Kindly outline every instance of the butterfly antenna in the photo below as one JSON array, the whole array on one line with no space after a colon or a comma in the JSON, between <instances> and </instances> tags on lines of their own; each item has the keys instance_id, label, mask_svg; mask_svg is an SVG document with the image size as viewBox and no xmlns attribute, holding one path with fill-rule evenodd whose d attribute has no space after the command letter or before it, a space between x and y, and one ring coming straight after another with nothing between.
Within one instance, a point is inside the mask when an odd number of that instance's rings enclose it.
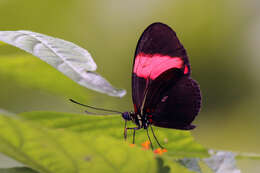
<instances>
[{"instance_id":1,"label":"butterfly antenna","mask_svg":"<svg viewBox=\"0 0 260 173\"><path fill-rule=\"evenodd\" d=\"M152 133L154 137L154 138L159 146L160 148L164 149L164 148L159 142L156 136L155 135L154 131L153 130L152 126L150 126L151 128Z\"/></svg>"},{"instance_id":2,"label":"butterfly antenna","mask_svg":"<svg viewBox=\"0 0 260 173\"><path fill-rule=\"evenodd\" d=\"M114 110L107 109L94 107L92 106L86 105L78 102L72 99L69 99L70 101L76 104L86 107L97 110L109 112L114 113L122 114L123 112L118 111Z\"/></svg>"},{"instance_id":3,"label":"butterfly antenna","mask_svg":"<svg viewBox=\"0 0 260 173\"><path fill-rule=\"evenodd\" d=\"M101 113L103 114L92 112L85 110L85 113L91 115L101 115L99 116L107 115L111 115L113 113Z\"/></svg>"},{"instance_id":4,"label":"butterfly antenna","mask_svg":"<svg viewBox=\"0 0 260 173\"><path fill-rule=\"evenodd\" d=\"M149 135L148 128L146 128L148 138L150 142L151 148L153 151L153 147L152 142Z\"/></svg>"}]
</instances>

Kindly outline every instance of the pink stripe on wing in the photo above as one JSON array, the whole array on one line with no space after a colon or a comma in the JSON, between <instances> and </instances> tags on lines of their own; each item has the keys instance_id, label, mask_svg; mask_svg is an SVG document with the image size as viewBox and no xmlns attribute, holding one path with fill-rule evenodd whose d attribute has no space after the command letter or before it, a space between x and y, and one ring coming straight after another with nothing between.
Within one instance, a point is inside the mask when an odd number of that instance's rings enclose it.
<instances>
[{"instance_id":1,"label":"pink stripe on wing","mask_svg":"<svg viewBox=\"0 0 260 173\"><path fill-rule=\"evenodd\" d=\"M183 68L183 60L179 57L173 57L157 54L152 55L140 53L140 54L137 55L135 59L134 72L137 76L145 78L149 78L153 79L157 78L160 74L169 69L174 68L179 68L179 69Z\"/></svg>"}]
</instances>

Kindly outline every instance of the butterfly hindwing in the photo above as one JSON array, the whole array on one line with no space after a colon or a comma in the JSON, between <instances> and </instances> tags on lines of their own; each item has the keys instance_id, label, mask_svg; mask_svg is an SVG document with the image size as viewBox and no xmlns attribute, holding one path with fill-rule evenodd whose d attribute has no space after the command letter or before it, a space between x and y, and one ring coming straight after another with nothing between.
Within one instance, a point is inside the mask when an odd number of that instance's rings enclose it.
<instances>
[{"instance_id":1,"label":"butterfly hindwing","mask_svg":"<svg viewBox=\"0 0 260 173\"><path fill-rule=\"evenodd\" d=\"M195 81L188 76L183 76L160 95L160 99L157 100L156 106L152 105L147 105L146 110L151 110L148 106L154 107L154 110L148 115L153 125L162 127L179 129L188 130L195 128L191 123L195 118L199 112L201 105L201 97L200 90L199 86L196 81Z\"/></svg>"}]
</instances>

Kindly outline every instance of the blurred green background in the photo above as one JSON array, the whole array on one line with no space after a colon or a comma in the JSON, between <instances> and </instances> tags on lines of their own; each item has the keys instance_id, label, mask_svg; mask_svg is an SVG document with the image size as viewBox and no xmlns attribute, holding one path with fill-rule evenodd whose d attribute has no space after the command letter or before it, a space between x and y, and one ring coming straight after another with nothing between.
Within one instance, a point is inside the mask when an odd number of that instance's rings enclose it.
<instances>
[{"instance_id":1,"label":"blurred green background","mask_svg":"<svg viewBox=\"0 0 260 173\"><path fill-rule=\"evenodd\" d=\"M87 49L92 55L98 66L98 72L112 83L116 87L127 89L128 93L123 99L115 98L86 89L86 93L84 103L101 107L116 109L122 111L132 110L131 91L131 70L134 52L138 40L145 27L154 22L162 22L171 26L176 32L179 38L187 50L192 67L192 75L200 84L203 96L203 106L200 114L195 121L197 128L192 132L197 141L210 148L222 149L236 151L260 153L260 135L258 127L260 123L260 110L259 106L260 96L259 91L260 83L258 75L260 63L258 50L260 46L260 0L220 0L216 1L200 0L195 1L181 0L100 0L96 1L76 0L47 0L43 1L27 0L0 0L0 30L30 30L61 38L75 43ZM68 102L68 97L64 97L36 88L27 88L0 73L0 107L15 113L37 110L46 110L66 112L83 112L83 109ZM251 161L241 160L238 165L246 172L257 172L260 168L259 161ZM0 46L0 57L11 55L28 55L24 52L10 46ZM48 78L48 76L39 76L39 78Z\"/></svg>"}]
</instances>

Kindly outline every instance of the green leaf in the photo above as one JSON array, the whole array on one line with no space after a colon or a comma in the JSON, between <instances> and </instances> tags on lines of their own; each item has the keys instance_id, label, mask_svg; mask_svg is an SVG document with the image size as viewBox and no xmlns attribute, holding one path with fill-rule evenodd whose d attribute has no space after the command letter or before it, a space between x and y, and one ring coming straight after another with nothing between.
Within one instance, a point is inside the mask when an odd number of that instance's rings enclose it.
<instances>
[{"instance_id":1,"label":"green leaf","mask_svg":"<svg viewBox=\"0 0 260 173\"><path fill-rule=\"evenodd\" d=\"M169 157L162 156L164 157L157 157L158 165L159 165L158 168L158 172L163 173L197 173L192 171L188 169L187 169L175 161L176 160L169 159Z\"/></svg>"},{"instance_id":2,"label":"green leaf","mask_svg":"<svg viewBox=\"0 0 260 173\"><path fill-rule=\"evenodd\" d=\"M19 167L15 168L0 168L0 173L37 173L37 172L31 169L32 168L22 167Z\"/></svg>"},{"instance_id":3,"label":"green leaf","mask_svg":"<svg viewBox=\"0 0 260 173\"><path fill-rule=\"evenodd\" d=\"M141 168L143 172L156 172L156 161L152 152L142 150L135 147L130 147L122 141L115 140L110 137L104 136L102 134L96 135L82 135L60 129L54 130L50 130L43 128L38 124L31 123L24 120L4 116L0 116L0 151L6 155L17 160L22 163L29 166L38 171L44 173L49 173L86 172L138 172Z\"/></svg>"},{"instance_id":4,"label":"green leaf","mask_svg":"<svg viewBox=\"0 0 260 173\"><path fill-rule=\"evenodd\" d=\"M5 57L0 57L0 74L1 78L5 78L8 80L12 80L16 82L20 86L26 88L35 88L44 90L51 93L56 94L63 96L73 97L76 99L83 100L83 96L87 96L87 90L83 87L80 86L67 77L63 75L58 71L53 68L47 64L33 57L34 56L25 55L21 57L21 55L15 55L11 56Z\"/></svg>"},{"instance_id":5,"label":"green leaf","mask_svg":"<svg viewBox=\"0 0 260 173\"><path fill-rule=\"evenodd\" d=\"M115 138L123 141L123 135L124 121L121 117L121 115L107 116L97 116L77 114L62 113L52 112L28 112L26 113L22 113L21 116L28 120L39 123L44 126L49 128L60 129L64 129L79 133L84 135L91 134L98 136L101 134L107 136L111 136ZM159 128L154 127L155 134L163 146L167 148L168 152L164 153L167 155L175 159L180 158L208 157L208 153L207 149L195 141L190 132L188 131L175 130L171 129ZM141 129L136 132L136 142L138 145L148 140L147 135L145 130ZM130 144L132 141L132 132L128 130L128 140ZM157 144L156 143L153 139L153 144ZM133 124L129 124L129 126L133 126Z\"/></svg>"}]
</instances>

